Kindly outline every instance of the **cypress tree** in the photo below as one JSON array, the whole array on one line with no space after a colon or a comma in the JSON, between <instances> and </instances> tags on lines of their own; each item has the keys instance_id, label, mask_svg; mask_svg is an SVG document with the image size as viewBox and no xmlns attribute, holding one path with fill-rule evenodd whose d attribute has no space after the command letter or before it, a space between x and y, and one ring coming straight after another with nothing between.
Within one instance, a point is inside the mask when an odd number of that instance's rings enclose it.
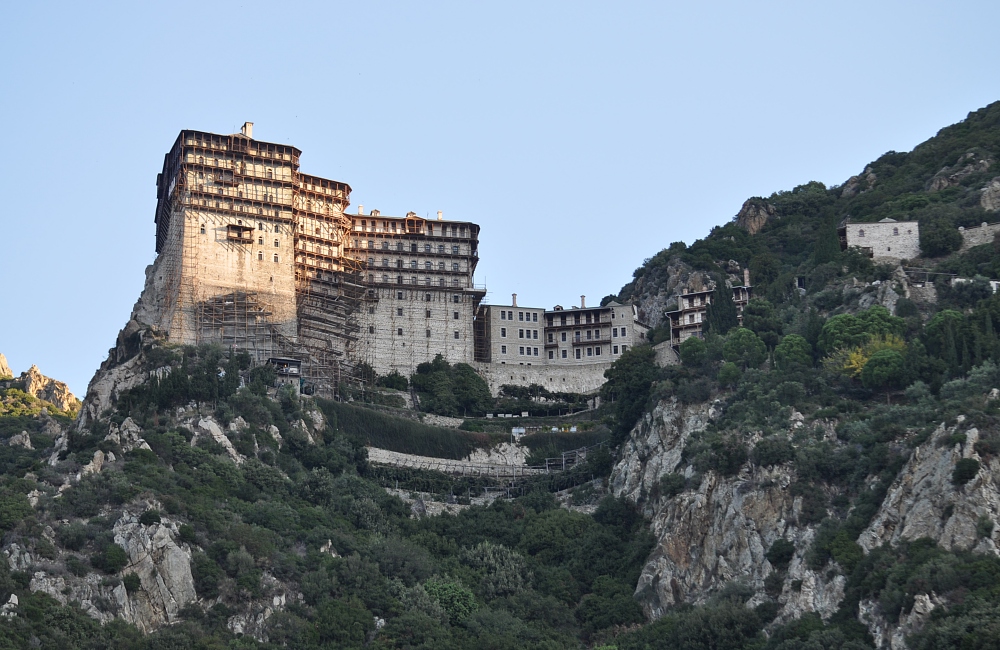
<instances>
[{"instance_id":1,"label":"cypress tree","mask_svg":"<svg viewBox=\"0 0 1000 650\"><path fill-rule=\"evenodd\" d=\"M732 290L727 285L724 279L720 278L716 281L703 326L703 332L707 333L712 332L721 336L739 325L737 308L733 299Z\"/></svg>"},{"instance_id":2,"label":"cypress tree","mask_svg":"<svg viewBox=\"0 0 1000 650\"><path fill-rule=\"evenodd\" d=\"M955 376L959 364L954 332L950 320L944 325L942 353L943 359L947 365L949 374Z\"/></svg>"}]
</instances>

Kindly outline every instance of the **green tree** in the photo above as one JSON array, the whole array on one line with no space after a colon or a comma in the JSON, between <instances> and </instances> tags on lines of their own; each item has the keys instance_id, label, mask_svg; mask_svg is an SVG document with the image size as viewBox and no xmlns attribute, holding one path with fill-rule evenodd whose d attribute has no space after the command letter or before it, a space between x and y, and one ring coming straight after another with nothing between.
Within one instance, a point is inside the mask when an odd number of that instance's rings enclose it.
<instances>
[{"instance_id":1,"label":"green tree","mask_svg":"<svg viewBox=\"0 0 1000 650\"><path fill-rule=\"evenodd\" d=\"M930 257L939 257L957 250L961 247L963 240L962 236L953 223L942 219L920 225L920 247L923 254Z\"/></svg>"},{"instance_id":2,"label":"green tree","mask_svg":"<svg viewBox=\"0 0 1000 650\"><path fill-rule=\"evenodd\" d=\"M781 332L781 324L776 314L773 306L768 300L761 298L752 298L743 310L743 327L751 330L761 338L769 349L774 349L778 343Z\"/></svg>"},{"instance_id":3,"label":"green tree","mask_svg":"<svg viewBox=\"0 0 1000 650\"><path fill-rule=\"evenodd\" d=\"M612 440L616 444L625 440L645 409L653 382L659 377L659 370L655 363L655 352L651 346L642 345L629 348L604 374L606 381L601 390L602 402L611 403L615 418Z\"/></svg>"},{"instance_id":4,"label":"green tree","mask_svg":"<svg viewBox=\"0 0 1000 650\"><path fill-rule=\"evenodd\" d=\"M724 279L720 277L716 281L703 325L703 331L724 335L734 328L738 326L738 313L733 297L732 290L727 284Z\"/></svg>"},{"instance_id":5,"label":"green tree","mask_svg":"<svg viewBox=\"0 0 1000 650\"><path fill-rule=\"evenodd\" d=\"M720 385L728 387L734 386L738 383L742 376L742 373L739 367L733 362L726 362L721 367L717 377Z\"/></svg>"},{"instance_id":6,"label":"green tree","mask_svg":"<svg viewBox=\"0 0 1000 650\"><path fill-rule=\"evenodd\" d=\"M757 367L765 360L767 352L764 342L751 330L744 328L739 328L727 335L723 348L723 355L726 361L734 363L744 369Z\"/></svg>"},{"instance_id":7,"label":"green tree","mask_svg":"<svg viewBox=\"0 0 1000 650\"><path fill-rule=\"evenodd\" d=\"M691 336L684 341L679 347L679 353L681 362L684 366L691 367L698 367L702 365L706 359L707 353L707 348L705 342L700 338L696 336Z\"/></svg>"},{"instance_id":8,"label":"green tree","mask_svg":"<svg viewBox=\"0 0 1000 650\"><path fill-rule=\"evenodd\" d=\"M795 334L791 334L784 337L774 350L774 359L776 367L781 370L788 370L798 367L811 367L813 362L811 346L805 338Z\"/></svg>"},{"instance_id":9,"label":"green tree","mask_svg":"<svg viewBox=\"0 0 1000 650\"><path fill-rule=\"evenodd\" d=\"M861 381L864 386L872 390L885 389L888 395L888 391L904 383L905 377L905 360L901 353L892 349L883 349L874 353L865 364L861 373Z\"/></svg>"},{"instance_id":10,"label":"green tree","mask_svg":"<svg viewBox=\"0 0 1000 650\"><path fill-rule=\"evenodd\" d=\"M818 342L820 349L829 354L835 350L860 346L873 336L903 335L907 325L904 319L891 315L885 307L876 305L857 315L841 314L832 317L824 323Z\"/></svg>"}]
</instances>

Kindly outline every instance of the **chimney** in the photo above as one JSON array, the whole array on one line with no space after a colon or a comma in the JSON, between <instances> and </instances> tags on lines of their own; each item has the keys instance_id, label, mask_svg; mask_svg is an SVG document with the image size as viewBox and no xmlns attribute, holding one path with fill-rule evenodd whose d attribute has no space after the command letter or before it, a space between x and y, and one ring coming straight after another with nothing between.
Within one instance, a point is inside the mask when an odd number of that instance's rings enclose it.
<instances>
[{"instance_id":1,"label":"chimney","mask_svg":"<svg viewBox=\"0 0 1000 650\"><path fill-rule=\"evenodd\" d=\"M749 287L750 285L749 271L748 268L743 269L744 286Z\"/></svg>"},{"instance_id":2,"label":"chimney","mask_svg":"<svg viewBox=\"0 0 1000 650\"><path fill-rule=\"evenodd\" d=\"M516 293L512 293L512 305L513 307L517 307L517 295Z\"/></svg>"},{"instance_id":3,"label":"chimney","mask_svg":"<svg viewBox=\"0 0 1000 650\"><path fill-rule=\"evenodd\" d=\"M586 308L585 301L585 295L581 295L581 299L580 306L581 309L585 309Z\"/></svg>"},{"instance_id":4,"label":"chimney","mask_svg":"<svg viewBox=\"0 0 1000 650\"><path fill-rule=\"evenodd\" d=\"M253 122L245 122L241 129L242 134L249 138L253 138Z\"/></svg>"},{"instance_id":5,"label":"chimney","mask_svg":"<svg viewBox=\"0 0 1000 650\"><path fill-rule=\"evenodd\" d=\"M439 211L441 210L437 211L437 220L439 221L443 220L443 211Z\"/></svg>"},{"instance_id":6,"label":"chimney","mask_svg":"<svg viewBox=\"0 0 1000 650\"><path fill-rule=\"evenodd\" d=\"M358 210L358 215L364 215L364 206L360 204L359 203Z\"/></svg>"}]
</instances>

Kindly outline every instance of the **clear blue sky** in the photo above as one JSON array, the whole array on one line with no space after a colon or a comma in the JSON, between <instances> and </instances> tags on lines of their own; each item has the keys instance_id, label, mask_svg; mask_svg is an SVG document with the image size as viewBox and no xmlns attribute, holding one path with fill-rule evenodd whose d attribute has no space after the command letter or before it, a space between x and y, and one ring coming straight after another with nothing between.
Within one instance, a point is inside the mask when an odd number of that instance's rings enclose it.
<instances>
[{"instance_id":1,"label":"clear blue sky","mask_svg":"<svg viewBox=\"0 0 1000 650\"><path fill-rule=\"evenodd\" d=\"M182 127L228 133L250 120L259 139L292 144L303 150L302 170L346 182L354 188L353 203L398 216L408 211L481 223L481 261L477 275L499 304L517 291L520 304L548 307L616 293L642 261L675 240L690 242L732 218L744 200L815 180L838 185L886 150L906 150L999 97L998 2L866 2L713 2L293 3L217 2L11 3L0 22L0 112L6 145L0 164L0 347L17 373L34 363L81 394L129 315L154 255L155 178L165 153Z\"/></svg>"}]
</instances>

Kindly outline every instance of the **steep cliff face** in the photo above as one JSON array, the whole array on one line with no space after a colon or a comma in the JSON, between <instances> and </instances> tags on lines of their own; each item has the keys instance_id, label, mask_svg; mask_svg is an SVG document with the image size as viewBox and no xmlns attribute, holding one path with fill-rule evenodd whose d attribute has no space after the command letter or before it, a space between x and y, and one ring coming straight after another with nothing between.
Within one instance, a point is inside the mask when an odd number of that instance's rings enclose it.
<instances>
[{"instance_id":1,"label":"steep cliff face","mask_svg":"<svg viewBox=\"0 0 1000 650\"><path fill-rule=\"evenodd\" d=\"M613 493L638 503L652 520L652 529L658 542L642 571L636 593L649 617L660 617L669 607L683 602L701 603L729 581L740 580L756 591L753 603L765 600L765 581L775 569L765 555L779 537L791 542L796 549L784 576L778 598L784 619L815 611L826 617L834 612L843 596L844 577L827 580L824 575L807 569L802 558L814 535L813 528L796 525L802 499L791 495L788 488L794 477L788 467L752 468L748 463L737 476L725 477L709 471L692 486L690 479L696 476L692 467L680 468L684 447L691 435L704 429L717 412L719 404L683 405L672 399L662 401L636 426L624 448L622 460L615 467L610 480ZM658 483L663 475L681 468L689 481L688 489L672 497L659 496Z\"/></svg>"},{"instance_id":2,"label":"steep cliff face","mask_svg":"<svg viewBox=\"0 0 1000 650\"><path fill-rule=\"evenodd\" d=\"M13 373L10 368L7 361L6 357L0 352L0 379L8 379L13 377Z\"/></svg>"},{"instance_id":3,"label":"steep cliff face","mask_svg":"<svg viewBox=\"0 0 1000 650\"><path fill-rule=\"evenodd\" d=\"M689 289L699 290L711 286L712 280L708 273L693 269L676 257L669 261L665 269L654 272L648 272L635 280L630 299L637 304L639 311L639 319L653 327L659 326L664 321L664 314L668 306L676 307L680 295Z\"/></svg>"},{"instance_id":4,"label":"steep cliff face","mask_svg":"<svg viewBox=\"0 0 1000 650\"><path fill-rule=\"evenodd\" d=\"M931 538L946 550L970 550L983 553L1000 554L995 540L998 530L988 535L980 535L980 519L995 521L1000 517L1000 458L984 459L975 449L980 433L975 427L967 428L963 426L965 418L960 415L954 427L939 426L927 442L917 448L894 483L871 524L859 537L858 542L866 551L887 543L892 545L921 538ZM957 464L963 458L978 461L980 468L973 478L963 485L955 485L952 478Z\"/></svg>"}]
</instances>

